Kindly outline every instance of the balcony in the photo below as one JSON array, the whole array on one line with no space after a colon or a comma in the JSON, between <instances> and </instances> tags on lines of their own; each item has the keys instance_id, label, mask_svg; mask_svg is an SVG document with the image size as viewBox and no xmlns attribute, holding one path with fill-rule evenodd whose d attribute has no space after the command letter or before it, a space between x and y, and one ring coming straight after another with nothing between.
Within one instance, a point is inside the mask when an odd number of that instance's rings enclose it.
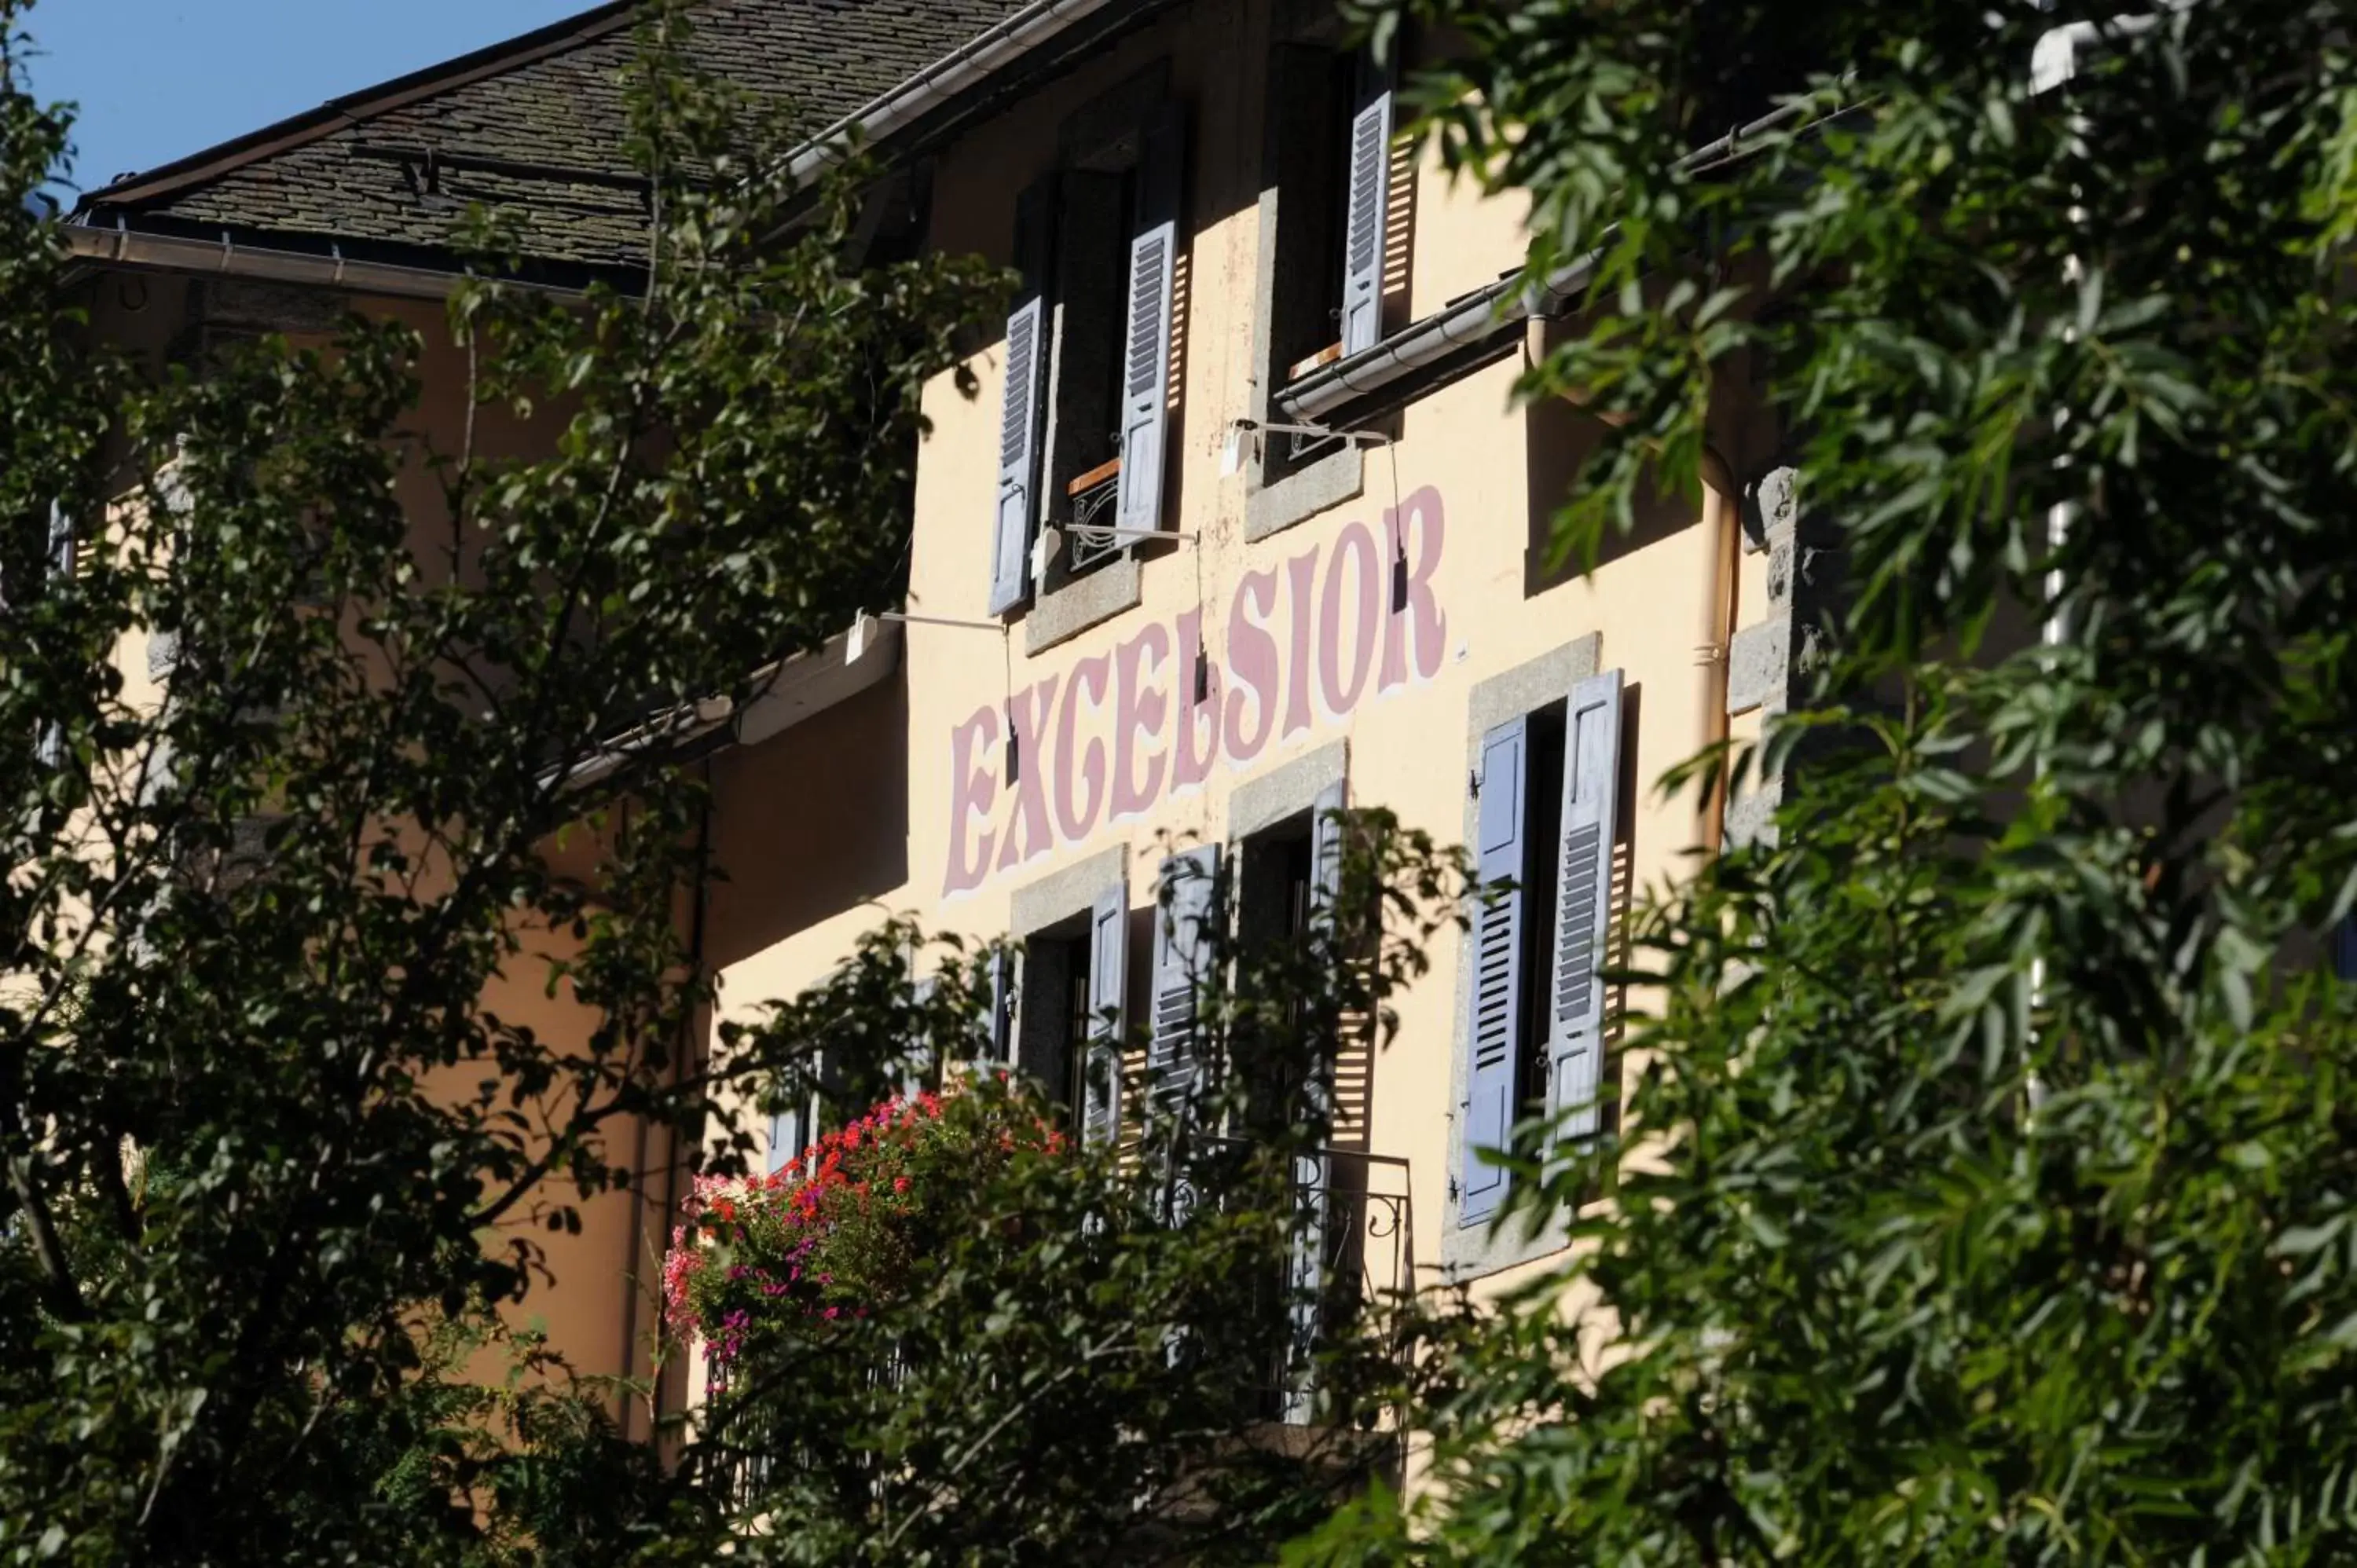
<instances>
[{"instance_id":1,"label":"balcony","mask_svg":"<svg viewBox=\"0 0 2357 1568\"><path fill-rule=\"evenodd\" d=\"M1285 1278L1268 1282L1261 1310L1286 1325L1280 1348L1271 1357L1260 1393L1261 1416L1297 1426L1321 1424L1323 1414L1310 1364L1320 1345L1361 1324L1370 1311L1405 1303L1415 1290L1410 1169L1405 1159L1331 1147L1301 1151L1292 1160L1293 1232ZM1208 1166L1216 1173L1225 1155L1242 1165L1257 1145L1239 1140L1213 1140ZM1218 1199L1183 1181L1174 1189L1172 1208L1180 1222L1198 1204Z\"/></svg>"},{"instance_id":2,"label":"balcony","mask_svg":"<svg viewBox=\"0 0 2357 1568\"><path fill-rule=\"evenodd\" d=\"M1121 459L1117 456L1073 478L1066 487L1071 525L1082 529L1106 525L1118 495ZM1092 543L1076 532L1072 536L1064 567L1067 576L1077 576L1118 553L1124 546L1113 542Z\"/></svg>"},{"instance_id":3,"label":"balcony","mask_svg":"<svg viewBox=\"0 0 2357 1568\"><path fill-rule=\"evenodd\" d=\"M1299 1449L1314 1432L1342 1430L1352 1462L1395 1469L1402 1434L1395 1411L1359 1411L1339 1417L1315 1375L1317 1351L1344 1335L1361 1331L1383 1336L1383 1309L1405 1303L1415 1288L1409 1162L1402 1159L1340 1148L1314 1148L1291 1156L1291 1237L1283 1268L1246 1290L1247 1306L1237 1317L1260 1371L1239 1380L1238 1428L1261 1434L1252 1442ZM775 1466L795 1460L780 1450L773 1416L733 1416L723 1399L695 1444L693 1459L726 1506L740 1511L754 1509ZM1174 1184L1168 1211L1176 1225L1247 1188L1258 1144L1236 1139L1205 1140L1193 1180ZM870 1369L865 1376L877 1388L897 1387L910 1370L894 1359ZM1406 1348L1377 1337L1378 1355L1398 1366ZM837 1452L824 1464L839 1478L847 1456ZM1173 1356L1187 1354L1187 1340L1172 1341Z\"/></svg>"}]
</instances>

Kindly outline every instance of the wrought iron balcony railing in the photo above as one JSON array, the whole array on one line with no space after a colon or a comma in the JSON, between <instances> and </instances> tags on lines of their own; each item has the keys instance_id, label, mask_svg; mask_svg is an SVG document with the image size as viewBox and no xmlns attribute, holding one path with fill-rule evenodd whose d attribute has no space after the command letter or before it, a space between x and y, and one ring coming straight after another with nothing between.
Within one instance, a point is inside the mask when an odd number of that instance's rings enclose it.
<instances>
[{"instance_id":1,"label":"wrought iron balcony railing","mask_svg":"<svg viewBox=\"0 0 2357 1568\"><path fill-rule=\"evenodd\" d=\"M1415 1290L1409 1162L1356 1150L1321 1147L1298 1151L1291 1157L1291 1234L1284 1279L1268 1283L1263 1311L1281 1316L1286 1329L1265 1381L1266 1412L1291 1424L1318 1424L1323 1418L1314 1367L1318 1351L1333 1336L1364 1326L1368 1313L1405 1302ZM1173 1191L1172 1212L1180 1221L1197 1204L1218 1204L1222 1196L1182 1180ZM1236 1139L1208 1140L1211 1183L1225 1154L1243 1164L1257 1145Z\"/></svg>"},{"instance_id":2,"label":"wrought iron balcony railing","mask_svg":"<svg viewBox=\"0 0 2357 1568\"><path fill-rule=\"evenodd\" d=\"M1067 487L1071 525L1085 528L1104 524L1118 495L1121 459L1116 457L1075 478ZM1108 540L1092 544L1083 535L1072 534L1064 570L1074 576L1119 553L1124 545Z\"/></svg>"},{"instance_id":3,"label":"wrought iron balcony railing","mask_svg":"<svg viewBox=\"0 0 2357 1568\"><path fill-rule=\"evenodd\" d=\"M1383 1332L1382 1309L1405 1302L1416 1290L1409 1162L1355 1150L1319 1147L1295 1152L1286 1189L1292 1208L1289 1242L1282 1271L1249 1291L1255 1321L1237 1326L1248 1333L1263 1369L1247 1391L1244 1418L1303 1427L1330 1424L1334 1415L1316 1373L1318 1351L1340 1335ZM716 1402L716 1423L698 1434L697 1461L728 1506L742 1509L755 1506L775 1465L792 1457L778 1451L778 1434ZM1198 1145L1208 1157L1193 1164L1194 1176L1173 1185L1168 1208L1171 1223L1183 1224L1198 1210L1215 1209L1244 1189L1241 1178L1258 1145L1240 1139L1209 1139ZM871 1369L867 1376L880 1385L898 1385L909 1372L897 1359ZM1373 1435L1397 1439L1395 1412L1386 1412ZM1239 1180L1231 1184L1222 1174L1232 1164Z\"/></svg>"}]
</instances>

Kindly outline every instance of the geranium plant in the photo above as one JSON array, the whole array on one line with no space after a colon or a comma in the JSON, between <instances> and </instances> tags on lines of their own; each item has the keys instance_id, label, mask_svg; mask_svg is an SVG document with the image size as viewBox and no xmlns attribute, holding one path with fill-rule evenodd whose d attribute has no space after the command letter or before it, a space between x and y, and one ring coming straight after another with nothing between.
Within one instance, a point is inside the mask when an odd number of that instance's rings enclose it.
<instances>
[{"instance_id":1,"label":"geranium plant","mask_svg":"<svg viewBox=\"0 0 2357 1568\"><path fill-rule=\"evenodd\" d=\"M906 1295L943 1228L971 1212L962 1201L1018 1158L1060 1155L1068 1142L1041 1104L1028 1095L995 1083L985 1088L892 1098L816 1142L768 1176L697 1177L664 1264L667 1316L676 1332L705 1341L716 1379L723 1380L749 1346L844 1318L859 1318Z\"/></svg>"}]
</instances>

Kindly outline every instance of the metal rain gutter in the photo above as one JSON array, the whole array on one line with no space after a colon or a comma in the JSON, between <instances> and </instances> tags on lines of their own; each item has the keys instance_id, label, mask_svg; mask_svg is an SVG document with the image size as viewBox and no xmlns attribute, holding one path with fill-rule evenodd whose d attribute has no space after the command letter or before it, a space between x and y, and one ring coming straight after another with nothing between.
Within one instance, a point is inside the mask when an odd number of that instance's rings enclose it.
<instances>
[{"instance_id":1,"label":"metal rain gutter","mask_svg":"<svg viewBox=\"0 0 2357 1568\"><path fill-rule=\"evenodd\" d=\"M803 180L840 155L844 142L856 129L870 140L888 135L1025 54L1113 4L1114 0L1035 0L899 85L824 127L791 156L788 170L796 181Z\"/></svg>"},{"instance_id":2,"label":"metal rain gutter","mask_svg":"<svg viewBox=\"0 0 2357 1568\"><path fill-rule=\"evenodd\" d=\"M1520 272L1505 276L1353 355L1310 373L1277 394L1275 403L1289 418L1313 424L1361 398L1534 318L1555 319L1569 310L1604 253L1600 247L1560 267L1535 287L1527 285ZM1672 167L1680 171L1697 171L1736 155L1745 143L1799 117L1804 105L1792 102L1681 156Z\"/></svg>"},{"instance_id":3,"label":"metal rain gutter","mask_svg":"<svg viewBox=\"0 0 2357 1568\"><path fill-rule=\"evenodd\" d=\"M81 263L189 274L226 275L295 285L317 285L380 295L437 300L447 298L468 274L461 273L235 244L226 232L219 242L140 231L123 226L108 229L70 223L62 227L76 259ZM578 295L579 290L510 281L508 285L565 296Z\"/></svg>"},{"instance_id":4,"label":"metal rain gutter","mask_svg":"<svg viewBox=\"0 0 2357 1568\"><path fill-rule=\"evenodd\" d=\"M817 650L766 664L748 677L745 685L755 694L741 701L717 694L658 712L623 730L599 738L593 752L567 767L548 767L537 777L538 789L567 793L600 781L628 764L651 757L672 757L699 743L716 742L719 746L756 745L880 682L898 667L901 633L899 624L887 621L870 632L871 646L855 660L850 650L851 632L838 633Z\"/></svg>"},{"instance_id":5,"label":"metal rain gutter","mask_svg":"<svg viewBox=\"0 0 2357 1568\"><path fill-rule=\"evenodd\" d=\"M1555 273L1538 289L1526 288L1519 273L1507 276L1354 355L1312 373L1277 395L1277 405L1289 418L1318 424L1326 414L1534 317L1547 318L1561 315L1589 275L1600 252L1591 252Z\"/></svg>"}]
</instances>

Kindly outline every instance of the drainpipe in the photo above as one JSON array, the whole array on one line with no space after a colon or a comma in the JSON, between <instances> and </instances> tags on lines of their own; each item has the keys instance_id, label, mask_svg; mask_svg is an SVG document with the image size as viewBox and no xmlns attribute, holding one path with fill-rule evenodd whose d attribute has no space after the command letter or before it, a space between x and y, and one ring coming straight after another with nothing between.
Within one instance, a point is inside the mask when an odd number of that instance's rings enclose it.
<instances>
[{"instance_id":1,"label":"drainpipe","mask_svg":"<svg viewBox=\"0 0 2357 1568\"><path fill-rule=\"evenodd\" d=\"M2033 46L2029 86L2033 97L2068 86L2084 62L2117 38L2135 36L2158 27L2164 16L2158 13L2113 16L2103 24L2083 21L2056 27L2042 34ZM2049 505L2047 523L2050 564L2045 575L2045 588L2051 608L2040 628L2041 647L2059 650L2070 638L2069 618L2058 602L2067 584L2059 562L2077 508L2066 499ZM2042 950L2031 960L2029 1006L2033 1018L2048 990L2049 962ZM2047 1099L2046 1090L2033 1065L2026 1076L2025 1121L2034 1119ZM2076 253L2064 258L2064 280L2074 283L2083 275L2083 260ZM2086 214L2076 199L2076 188L2067 215L2073 225L2085 223ZM2162 12L2187 10L2194 0L2159 0ZM2056 409L2056 429L2060 430L2068 410ZM2052 0L2041 0L2042 8L2051 8Z\"/></svg>"},{"instance_id":2,"label":"drainpipe","mask_svg":"<svg viewBox=\"0 0 2357 1568\"><path fill-rule=\"evenodd\" d=\"M639 1305L644 1282L640 1273L645 1251L647 1206L644 1187L650 1140L648 1122L641 1116L638 1121L633 1166L640 1187L634 1194L630 1240L630 1268L626 1272L622 1317L622 1366L626 1377L636 1363ZM701 977L705 968L712 819L710 794L712 768L708 760L702 765L706 793L699 813L696 862L697 871L691 920L689 963L692 978ZM682 1153L676 1133L666 1135L662 1199L658 1230L661 1246L668 1247L670 1224L677 1207ZM693 1018L683 1031L670 1068L671 1087L676 1090L683 1078L694 1035ZM663 1406L663 1369L651 1361L651 1429L659 1423ZM621 1401L620 1435L627 1441L631 1434L631 1405L626 1394ZM659 1311L656 1319L659 1337L663 1323Z\"/></svg>"},{"instance_id":3,"label":"drainpipe","mask_svg":"<svg viewBox=\"0 0 2357 1568\"><path fill-rule=\"evenodd\" d=\"M1728 697L1730 650L1736 624L1740 542L1738 510L1728 468L1717 454L1706 452L1702 467L1704 482L1702 525L1708 554L1699 641L1695 651L1697 674L1697 751L1725 746L1731 734ZM1723 846L1728 782L1722 771L1717 782L1704 790L1696 811L1696 841L1707 854L1717 855Z\"/></svg>"}]
</instances>

